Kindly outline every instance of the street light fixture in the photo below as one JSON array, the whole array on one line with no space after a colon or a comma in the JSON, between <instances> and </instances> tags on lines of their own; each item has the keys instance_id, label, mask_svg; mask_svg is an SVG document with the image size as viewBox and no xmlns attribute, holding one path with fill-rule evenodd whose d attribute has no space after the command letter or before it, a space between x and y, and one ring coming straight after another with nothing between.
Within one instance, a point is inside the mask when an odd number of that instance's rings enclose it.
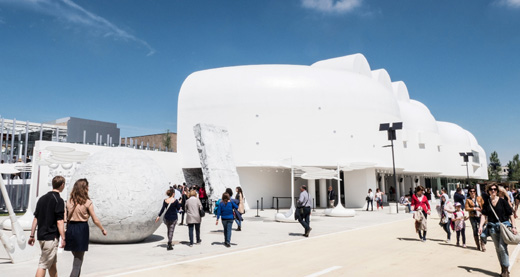
<instances>
[{"instance_id":1,"label":"street light fixture","mask_svg":"<svg viewBox=\"0 0 520 277\"><path fill-rule=\"evenodd\" d=\"M393 141L396 140L396 132L394 131L402 129L402 122L395 122L393 123L381 123L379 127L379 131L387 131L388 136L388 140L392 141L391 142L392 154L393 172L394 180L394 184L396 187L396 208L398 214L399 208L399 201L400 189L397 180L395 166L394 150L394 146Z\"/></svg>"},{"instance_id":2,"label":"street light fixture","mask_svg":"<svg viewBox=\"0 0 520 277\"><path fill-rule=\"evenodd\" d=\"M466 164L467 172L467 185L469 185L469 167L468 169L469 156L473 156L473 153L471 152L460 152L459 154L462 158L463 156L463 160Z\"/></svg>"}]
</instances>

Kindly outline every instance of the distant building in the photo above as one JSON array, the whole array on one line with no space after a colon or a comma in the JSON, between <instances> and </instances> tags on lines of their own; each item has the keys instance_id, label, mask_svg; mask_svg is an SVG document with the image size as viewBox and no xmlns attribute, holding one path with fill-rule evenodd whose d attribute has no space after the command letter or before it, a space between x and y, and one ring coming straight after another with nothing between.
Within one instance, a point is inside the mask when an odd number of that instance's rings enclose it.
<instances>
[{"instance_id":1,"label":"distant building","mask_svg":"<svg viewBox=\"0 0 520 277\"><path fill-rule=\"evenodd\" d=\"M33 156L33 149L36 141L40 140L79 143L106 145L119 146L120 130L115 123L105 122L72 117L68 117L45 123L39 123L24 121L13 119L0 118L0 159L8 163L13 163L19 160L26 161L24 157L29 157Z\"/></svg>"},{"instance_id":2,"label":"distant building","mask_svg":"<svg viewBox=\"0 0 520 277\"><path fill-rule=\"evenodd\" d=\"M141 148L141 144L143 148L154 149L165 150L164 142L168 133L162 133L160 134L156 134L139 136L131 137L121 138L121 146L136 146L136 148ZM168 148L168 151L177 152L177 133L169 133L171 144L170 148Z\"/></svg>"},{"instance_id":3,"label":"distant building","mask_svg":"<svg viewBox=\"0 0 520 277\"><path fill-rule=\"evenodd\" d=\"M509 172L509 168L506 166L501 166L501 168L500 172L498 172L501 181L507 181Z\"/></svg>"},{"instance_id":4,"label":"distant building","mask_svg":"<svg viewBox=\"0 0 520 277\"><path fill-rule=\"evenodd\" d=\"M66 142L75 143L86 143L90 144L94 143L96 144L117 146L120 138L120 130L117 126L117 123L113 123L72 117L66 117L47 123L65 127L67 130Z\"/></svg>"}]
</instances>

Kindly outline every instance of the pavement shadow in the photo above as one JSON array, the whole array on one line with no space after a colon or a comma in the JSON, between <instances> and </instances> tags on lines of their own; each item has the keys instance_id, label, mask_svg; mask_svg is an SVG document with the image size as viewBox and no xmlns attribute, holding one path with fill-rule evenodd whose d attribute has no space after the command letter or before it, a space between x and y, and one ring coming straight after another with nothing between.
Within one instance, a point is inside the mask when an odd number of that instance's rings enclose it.
<instances>
[{"instance_id":1,"label":"pavement shadow","mask_svg":"<svg viewBox=\"0 0 520 277\"><path fill-rule=\"evenodd\" d=\"M152 235L148 237L144 240L138 243L144 243L157 242L163 240L164 238L163 236L152 234L154 235Z\"/></svg>"},{"instance_id":2,"label":"pavement shadow","mask_svg":"<svg viewBox=\"0 0 520 277\"><path fill-rule=\"evenodd\" d=\"M495 272L491 272L491 271L478 268L465 266L457 266L460 268L465 270L469 273L477 272L488 276L499 276L501 275Z\"/></svg>"},{"instance_id":3,"label":"pavement shadow","mask_svg":"<svg viewBox=\"0 0 520 277\"><path fill-rule=\"evenodd\" d=\"M303 234L301 233L289 233L289 236L303 236Z\"/></svg>"},{"instance_id":4,"label":"pavement shadow","mask_svg":"<svg viewBox=\"0 0 520 277\"><path fill-rule=\"evenodd\" d=\"M420 239L414 238L397 238L398 240L409 241L420 241Z\"/></svg>"},{"instance_id":5,"label":"pavement shadow","mask_svg":"<svg viewBox=\"0 0 520 277\"><path fill-rule=\"evenodd\" d=\"M443 243L439 243L439 245L448 246L459 248L460 248L464 249L462 246L458 246L455 244L449 244ZM477 248L472 246L467 246L465 249L471 250L477 250Z\"/></svg>"},{"instance_id":6,"label":"pavement shadow","mask_svg":"<svg viewBox=\"0 0 520 277\"><path fill-rule=\"evenodd\" d=\"M446 240L438 239L430 239L428 238L426 239L431 241L438 242L443 242Z\"/></svg>"},{"instance_id":7,"label":"pavement shadow","mask_svg":"<svg viewBox=\"0 0 520 277\"><path fill-rule=\"evenodd\" d=\"M162 241L165 237L159 235L153 234L141 241L133 243L131 244L140 244L151 243L155 242ZM117 243L105 243L93 242L89 242L89 244L103 245L107 245L120 244L120 245L129 244L125 242Z\"/></svg>"},{"instance_id":8,"label":"pavement shadow","mask_svg":"<svg viewBox=\"0 0 520 277\"><path fill-rule=\"evenodd\" d=\"M156 245L156 247L165 248L167 248L167 243L164 243Z\"/></svg>"},{"instance_id":9,"label":"pavement shadow","mask_svg":"<svg viewBox=\"0 0 520 277\"><path fill-rule=\"evenodd\" d=\"M214 233L223 233L223 230L212 230L209 232Z\"/></svg>"},{"instance_id":10,"label":"pavement shadow","mask_svg":"<svg viewBox=\"0 0 520 277\"><path fill-rule=\"evenodd\" d=\"M223 242L212 242L211 245L222 245L222 246L226 244ZM238 244L234 243L230 243L230 244L235 246Z\"/></svg>"}]
</instances>

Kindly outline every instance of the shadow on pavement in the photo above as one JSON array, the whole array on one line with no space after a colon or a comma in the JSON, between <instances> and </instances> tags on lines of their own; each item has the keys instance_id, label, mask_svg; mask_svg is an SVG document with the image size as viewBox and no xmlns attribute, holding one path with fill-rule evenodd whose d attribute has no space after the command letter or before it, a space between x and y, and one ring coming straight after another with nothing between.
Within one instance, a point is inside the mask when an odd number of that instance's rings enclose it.
<instances>
[{"instance_id":1,"label":"shadow on pavement","mask_svg":"<svg viewBox=\"0 0 520 277\"><path fill-rule=\"evenodd\" d=\"M421 241L417 238L397 238L398 240L411 241Z\"/></svg>"},{"instance_id":2,"label":"shadow on pavement","mask_svg":"<svg viewBox=\"0 0 520 277\"><path fill-rule=\"evenodd\" d=\"M212 242L211 245L222 245L223 247L224 243L225 242ZM234 243L230 243L230 244L235 246L238 244Z\"/></svg>"},{"instance_id":3,"label":"shadow on pavement","mask_svg":"<svg viewBox=\"0 0 520 277\"><path fill-rule=\"evenodd\" d=\"M460 266L458 267L464 269L469 273L477 272L488 276L500 276L500 274L486 270L478 268L471 267L465 266Z\"/></svg>"},{"instance_id":4,"label":"shadow on pavement","mask_svg":"<svg viewBox=\"0 0 520 277\"><path fill-rule=\"evenodd\" d=\"M455 244L445 243L439 243L439 245L445 246L449 246L459 248L464 248L461 246L459 246ZM477 248L472 246L468 246L467 248L466 246L466 249L471 250L477 250Z\"/></svg>"},{"instance_id":5,"label":"shadow on pavement","mask_svg":"<svg viewBox=\"0 0 520 277\"><path fill-rule=\"evenodd\" d=\"M301 233L289 233L289 236L303 236L303 234Z\"/></svg>"}]
</instances>

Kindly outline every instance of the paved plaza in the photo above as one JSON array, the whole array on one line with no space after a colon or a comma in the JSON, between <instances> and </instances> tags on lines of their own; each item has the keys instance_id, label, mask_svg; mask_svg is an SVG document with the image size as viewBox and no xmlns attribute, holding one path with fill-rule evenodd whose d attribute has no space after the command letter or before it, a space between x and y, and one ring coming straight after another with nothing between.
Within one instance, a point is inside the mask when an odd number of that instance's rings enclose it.
<instances>
[{"instance_id":1,"label":"paved plaza","mask_svg":"<svg viewBox=\"0 0 520 277\"><path fill-rule=\"evenodd\" d=\"M232 233L232 248L223 247L222 225L215 226L215 218L208 214L203 220L201 228L202 245L188 246L188 227L177 226L174 237L174 251L166 251L166 229L163 224L154 234L142 243L109 245L91 244L82 268L82 276L204 276L223 276L235 273L247 276L377 276L383 274L387 276L417 276L417 270L424 276L496 276L500 269L492 241L488 242L488 251L484 253L476 251L470 228L466 230L468 248L455 247L455 233L450 244L444 243L445 233L438 225L438 219L435 215L429 218L427 242L421 243L415 233L411 213L390 214L387 206L384 211L367 212L359 209L354 218L336 218L323 216L323 210L314 211L311 221L312 231L309 238L301 237L303 229L298 223L280 223L273 221L275 210L260 211L260 217L255 217L257 210L246 213L242 231ZM0 276L34 276L38 260L13 265L9 262L5 250L0 248ZM61 276L68 276L72 263L72 255L66 251L58 255L58 271ZM520 248L509 246L510 258L513 265L511 276L520 276L518 252Z\"/></svg>"}]
</instances>

